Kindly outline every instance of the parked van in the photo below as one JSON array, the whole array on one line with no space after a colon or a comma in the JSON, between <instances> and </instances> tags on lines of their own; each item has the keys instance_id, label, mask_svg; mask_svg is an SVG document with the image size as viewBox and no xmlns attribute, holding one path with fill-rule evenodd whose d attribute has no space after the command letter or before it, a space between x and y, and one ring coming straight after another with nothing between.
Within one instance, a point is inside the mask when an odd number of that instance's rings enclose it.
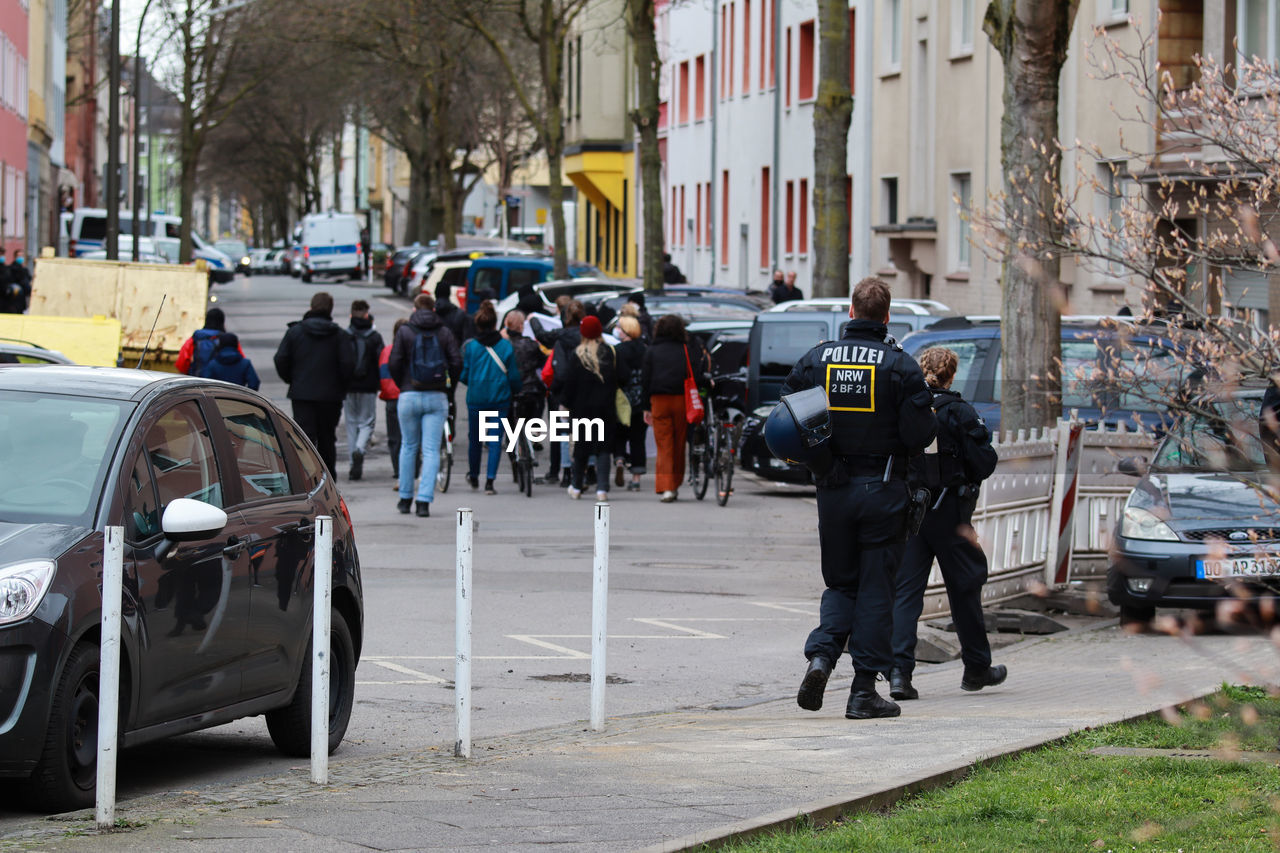
<instances>
[{"instance_id":1,"label":"parked van","mask_svg":"<svg viewBox=\"0 0 1280 853\"><path fill-rule=\"evenodd\" d=\"M306 215L302 220L300 241L301 253L301 279L309 284L315 276L340 276L358 280L363 272L363 257L360 238L361 222L355 215L332 212Z\"/></svg>"},{"instance_id":2,"label":"parked van","mask_svg":"<svg viewBox=\"0 0 1280 853\"><path fill-rule=\"evenodd\" d=\"M485 290L492 291L496 302L525 286L554 280L554 263L550 257L522 256L494 256L475 259L470 265L467 275L467 292L459 294L459 304L465 307L468 313L474 313L478 308L478 301L467 296ZM578 261L570 261L568 265L570 278L598 278L604 276L599 270L588 264Z\"/></svg>"},{"instance_id":3,"label":"parked van","mask_svg":"<svg viewBox=\"0 0 1280 853\"><path fill-rule=\"evenodd\" d=\"M100 208L79 208L72 213L62 215L67 224L67 255L77 258L89 252L105 249L107 210ZM209 268L211 282L226 283L234 279L235 269L231 259L208 243L193 230L193 259L205 261ZM170 214L152 214L150 218L150 233L142 235L156 238L156 252L177 263L176 251L170 253L169 248L180 236L181 218ZM133 235L133 211L121 210L119 216L119 234ZM146 231L146 218L142 230Z\"/></svg>"}]
</instances>

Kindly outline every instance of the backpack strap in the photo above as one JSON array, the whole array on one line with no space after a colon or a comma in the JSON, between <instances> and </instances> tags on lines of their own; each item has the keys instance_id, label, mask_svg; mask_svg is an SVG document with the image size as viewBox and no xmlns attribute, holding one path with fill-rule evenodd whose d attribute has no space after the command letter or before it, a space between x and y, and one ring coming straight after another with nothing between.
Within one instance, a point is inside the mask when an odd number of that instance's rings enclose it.
<instances>
[{"instance_id":1,"label":"backpack strap","mask_svg":"<svg viewBox=\"0 0 1280 853\"><path fill-rule=\"evenodd\" d=\"M486 345L482 345L487 352L501 371L504 376L507 374L507 369L504 363L493 348Z\"/></svg>"}]
</instances>

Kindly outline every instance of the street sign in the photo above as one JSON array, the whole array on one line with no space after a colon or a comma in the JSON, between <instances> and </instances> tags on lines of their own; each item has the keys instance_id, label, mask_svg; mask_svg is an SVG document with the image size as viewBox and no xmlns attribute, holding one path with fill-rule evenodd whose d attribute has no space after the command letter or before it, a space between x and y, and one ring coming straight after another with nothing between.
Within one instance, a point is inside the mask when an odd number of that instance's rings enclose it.
<instances>
[{"instance_id":1,"label":"street sign","mask_svg":"<svg viewBox=\"0 0 1280 853\"><path fill-rule=\"evenodd\" d=\"M547 208L537 208L535 212L535 220L538 225L545 225L547 218Z\"/></svg>"},{"instance_id":2,"label":"street sign","mask_svg":"<svg viewBox=\"0 0 1280 853\"><path fill-rule=\"evenodd\" d=\"M509 194L505 196L505 201L508 207L519 207L521 203L521 197Z\"/></svg>"}]
</instances>

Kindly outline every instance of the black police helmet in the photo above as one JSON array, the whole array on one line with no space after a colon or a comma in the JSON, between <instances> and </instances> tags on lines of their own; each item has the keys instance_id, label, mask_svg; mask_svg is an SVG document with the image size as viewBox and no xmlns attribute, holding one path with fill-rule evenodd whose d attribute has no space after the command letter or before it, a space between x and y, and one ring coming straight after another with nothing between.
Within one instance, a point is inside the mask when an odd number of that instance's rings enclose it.
<instances>
[{"instance_id":1,"label":"black police helmet","mask_svg":"<svg viewBox=\"0 0 1280 853\"><path fill-rule=\"evenodd\" d=\"M830 418L827 399L823 389L816 387L784 396L771 412L766 420L763 431L767 446L774 456L794 464L801 464L813 471L828 471L832 461L830 446Z\"/></svg>"}]
</instances>

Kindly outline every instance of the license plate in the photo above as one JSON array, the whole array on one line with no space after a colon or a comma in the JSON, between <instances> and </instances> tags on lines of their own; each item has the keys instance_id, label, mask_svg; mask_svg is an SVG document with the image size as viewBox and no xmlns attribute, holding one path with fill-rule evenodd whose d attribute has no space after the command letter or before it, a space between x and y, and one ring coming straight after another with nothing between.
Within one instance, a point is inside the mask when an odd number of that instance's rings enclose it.
<instances>
[{"instance_id":1,"label":"license plate","mask_svg":"<svg viewBox=\"0 0 1280 853\"><path fill-rule=\"evenodd\" d=\"M1257 557L1249 556L1241 556L1222 559L1204 560L1196 560L1196 578L1207 579L1246 577L1268 577L1280 575L1280 556Z\"/></svg>"}]
</instances>

